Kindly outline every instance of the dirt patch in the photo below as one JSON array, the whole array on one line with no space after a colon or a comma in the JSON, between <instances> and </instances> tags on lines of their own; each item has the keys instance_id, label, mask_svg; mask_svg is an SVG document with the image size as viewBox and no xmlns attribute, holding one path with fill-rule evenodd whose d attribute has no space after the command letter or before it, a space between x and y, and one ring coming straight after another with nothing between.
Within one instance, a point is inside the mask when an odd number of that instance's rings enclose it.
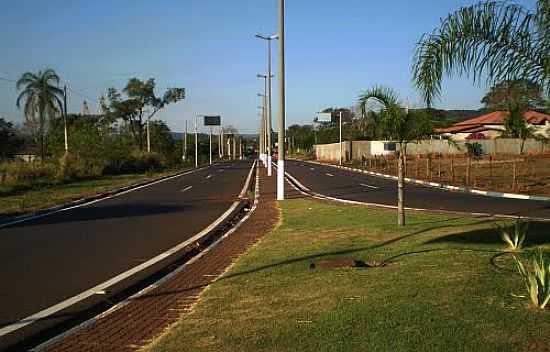
<instances>
[{"instance_id":1,"label":"dirt patch","mask_svg":"<svg viewBox=\"0 0 550 352\"><path fill-rule=\"evenodd\" d=\"M367 261L345 258L340 259L328 260L324 260L316 262L311 263L309 267L311 269L323 269L346 268L368 268L383 267L387 264L383 262L373 261Z\"/></svg>"}]
</instances>

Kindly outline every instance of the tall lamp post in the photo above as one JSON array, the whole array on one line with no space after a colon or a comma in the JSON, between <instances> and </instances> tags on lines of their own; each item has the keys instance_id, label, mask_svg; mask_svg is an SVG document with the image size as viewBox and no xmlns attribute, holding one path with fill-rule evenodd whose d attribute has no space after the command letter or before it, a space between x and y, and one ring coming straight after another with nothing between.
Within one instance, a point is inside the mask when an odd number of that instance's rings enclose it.
<instances>
[{"instance_id":1,"label":"tall lamp post","mask_svg":"<svg viewBox=\"0 0 550 352\"><path fill-rule=\"evenodd\" d=\"M279 0L279 63L279 72L278 76L279 94L279 107L278 130L278 139L277 184L277 200L285 200L284 183L284 179L285 171L284 167L285 153L285 119L286 115L285 96L285 21L285 0Z\"/></svg>"},{"instance_id":2,"label":"tall lamp post","mask_svg":"<svg viewBox=\"0 0 550 352\"><path fill-rule=\"evenodd\" d=\"M269 36L265 36L258 33L255 37L266 41L267 43L267 87L266 92L267 98L266 107L267 111L266 115L267 121L267 132L268 130L267 143L268 148L267 152L268 176L272 176L272 143L271 139L272 135L271 133L272 129L272 79L273 77L272 72L271 45L271 41L279 38L277 34Z\"/></svg>"}]
</instances>

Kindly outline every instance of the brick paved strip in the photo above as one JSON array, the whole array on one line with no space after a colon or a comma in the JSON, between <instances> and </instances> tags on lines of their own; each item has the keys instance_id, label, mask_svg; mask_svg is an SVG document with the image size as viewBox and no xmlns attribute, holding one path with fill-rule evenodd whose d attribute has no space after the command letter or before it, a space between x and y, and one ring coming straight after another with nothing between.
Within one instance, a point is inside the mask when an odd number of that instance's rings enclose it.
<instances>
[{"instance_id":1,"label":"brick paved strip","mask_svg":"<svg viewBox=\"0 0 550 352\"><path fill-rule=\"evenodd\" d=\"M247 221L242 224L238 229L198 259L184 266L181 270L157 287L129 300L127 304L86 324L67 336L44 347L40 351L55 352L74 351L85 352L108 351L119 352L135 351L151 342L193 308L204 289L221 275L249 248L277 225L280 215L275 199L275 177L266 177L264 168L260 168L259 182L261 194L255 210Z\"/></svg>"}]
</instances>

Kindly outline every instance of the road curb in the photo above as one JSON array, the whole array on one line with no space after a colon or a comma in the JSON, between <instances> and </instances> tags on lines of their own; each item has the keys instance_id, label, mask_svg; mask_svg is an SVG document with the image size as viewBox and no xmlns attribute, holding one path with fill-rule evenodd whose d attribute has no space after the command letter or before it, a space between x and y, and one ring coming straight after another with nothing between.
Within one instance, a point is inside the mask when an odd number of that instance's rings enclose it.
<instances>
[{"instance_id":1,"label":"road curb","mask_svg":"<svg viewBox=\"0 0 550 352\"><path fill-rule=\"evenodd\" d=\"M13 217L8 217L0 220L0 228L12 225L29 220L43 217L84 205L89 203L96 202L118 196L131 191L170 179L180 177L206 168L209 166L204 166L199 168L188 170L174 174L164 176L157 178L118 188L86 197L51 207L42 209L36 211Z\"/></svg>"},{"instance_id":2,"label":"road curb","mask_svg":"<svg viewBox=\"0 0 550 352\"><path fill-rule=\"evenodd\" d=\"M48 340L33 348L31 352L38 352L46 350L60 341L68 337L106 317L134 301L144 296L165 283L186 268L204 256L225 239L239 229L250 217L256 209L259 199L259 175L257 171L258 167L257 163L255 162L249 173L239 199L244 199L243 194L245 190L250 188L251 182L255 170L256 172L254 187L255 191L252 205L247 214L221 236L199 253L186 262L180 265L172 271L158 280L108 309L68 330Z\"/></svg>"},{"instance_id":3,"label":"road curb","mask_svg":"<svg viewBox=\"0 0 550 352\"><path fill-rule=\"evenodd\" d=\"M205 228L191 237L148 260L88 289L40 311L10 324L0 327L0 339L17 333L23 336L23 341L31 336L25 336L27 327L37 322L44 322L50 317L61 314L74 306L95 300L99 296L104 296L107 300L150 276L171 265L179 258L207 243L213 234L223 228L228 221L234 218L237 213L243 210L249 200L238 196L226 211ZM163 177L152 182L148 182L145 186L150 185L197 171L205 167L177 174ZM254 161L240 194L250 187L253 171L257 165ZM46 326L43 331L53 328L53 326ZM7 341L5 347L10 347L11 342ZM0 343L0 349L4 348ZM130 191L138 187L133 187Z\"/></svg>"},{"instance_id":4,"label":"road curb","mask_svg":"<svg viewBox=\"0 0 550 352\"><path fill-rule=\"evenodd\" d=\"M471 188L459 186L455 186L434 182L425 181L411 178L405 178L405 182L415 184L436 188L449 191L455 191L472 194L498 198L519 199L526 200L543 201L550 202L550 197L540 196L533 196L522 194L511 193L491 191L487 191ZM304 161L306 162L314 164L334 167L336 168L365 174L382 178L397 180L396 176L379 173L345 166L334 165L332 164L315 161Z\"/></svg>"}]
</instances>

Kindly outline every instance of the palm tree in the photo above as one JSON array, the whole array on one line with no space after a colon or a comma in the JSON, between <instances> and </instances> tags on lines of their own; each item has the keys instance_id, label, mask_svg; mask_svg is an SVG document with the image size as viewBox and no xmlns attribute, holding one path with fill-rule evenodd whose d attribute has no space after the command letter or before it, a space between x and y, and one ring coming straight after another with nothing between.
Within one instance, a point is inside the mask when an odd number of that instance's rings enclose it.
<instances>
[{"instance_id":1,"label":"palm tree","mask_svg":"<svg viewBox=\"0 0 550 352\"><path fill-rule=\"evenodd\" d=\"M519 5L503 1L490 1L462 8L451 14L441 22L440 26L431 33L423 35L417 45L413 66L413 80L416 86L421 92L426 103L429 107L441 92L441 83L443 74L449 76L453 74L473 76L474 83L485 74L488 85L508 80L528 80L540 86L547 95L550 91L550 0L538 0L533 12Z\"/></svg>"},{"instance_id":2,"label":"palm tree","mask_svg":"<svg viewBox=\"0 0 550 352\"><path fill-rule=\"evenodd\" d=\"M397 196L398 214L398 226L405 226L404 197L405 161L407 144L421 139L428 136L432 133L432 128L430 120L424 112L408 110L408 107L403 108L399 102L397 94L392 89L376 86L375 87L362 93L359 98L359 103L363 116L366 115L367 104L370 100L374 100L382 105L382 109L379 114L380 135L388 140L396 142L397 146L396 150L398 161L398 192Z\"/></svg>"},{"instance_id":3,"label":"palm tree","mask_svg":"<svg viewBox=\"0 0 550 352\"><path fill-rule=\"evenodd\" d=\"M64 93L58 86L60 79L53 69L47 69L44 71L38 71L37 73L27 72L23 74L16 84L17 89L21 91L17 99L16 104L19 109L24 104L24 113L27 119L31 120L35 118L38 112L39 132L39 140L41 151L41 159L45 160L45 128L47 119L53 118L62 111L62 100Z\"/></svg>"}]
</instances>

